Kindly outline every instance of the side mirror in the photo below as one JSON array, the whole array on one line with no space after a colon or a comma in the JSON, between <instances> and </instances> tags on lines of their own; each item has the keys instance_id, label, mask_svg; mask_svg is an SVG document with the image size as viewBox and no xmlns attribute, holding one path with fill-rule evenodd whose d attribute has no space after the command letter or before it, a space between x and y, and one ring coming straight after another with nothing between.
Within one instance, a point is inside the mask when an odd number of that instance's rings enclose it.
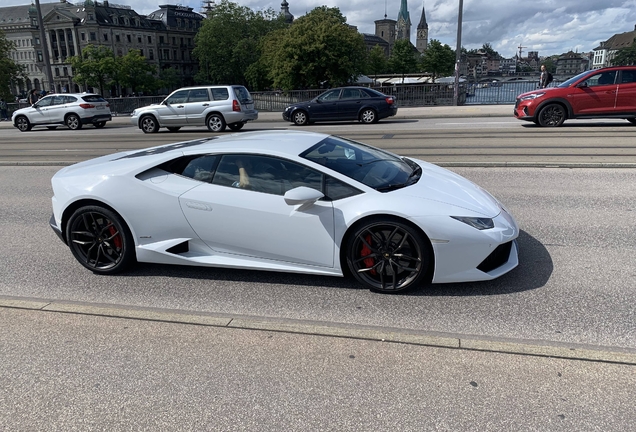
<instances>
[{"instance_id":1,"label":"side mirror","mask_svg":"<svg viewBox=\"0 0 636 432\"><path fill-rule=\"evenodd\" d=\"M289 205L307 204L314 203L318 200L324 197L324 194L319 191L315 189L303 186L302 186L289 190L284 195L285 202Z\"/></svg>"},{"instance_id":2,"label":"side mirror","mask_svg":"<svg viewBox=\"0 0 636 432\"><path fill-rule=\"evenodd\" d=\"M575 87L580 88L588 87L587 82L585 81L581 83L580 83Z\"/></svg>"}]
</instances>

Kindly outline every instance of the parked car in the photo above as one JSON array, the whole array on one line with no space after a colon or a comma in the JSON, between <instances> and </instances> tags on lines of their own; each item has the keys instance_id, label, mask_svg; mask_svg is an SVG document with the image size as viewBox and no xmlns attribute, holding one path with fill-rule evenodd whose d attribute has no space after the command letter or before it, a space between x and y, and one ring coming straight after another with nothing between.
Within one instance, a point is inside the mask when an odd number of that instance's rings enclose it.
<instances>
[{"instance_id":1,"label":"parked car","mask_svg":"<svg viewBox=\"0 0 636 432\"><path fill-rule=\"evenodd\" d=\"M299 126L321 121L358 120L364 123L375 123L381 119L396 115L398 109L395 97L386 95L376 90L364 87L343 87L328 90L310 101L297 103L286 107L282 115L284 120L292 122Z\"/></svg>"},{"instance_id":2,"label":"parked car","mask_svg":"<svg viewBox=\"0 0 636 432\"><path fill-rule=\"evenodd\" d=\"M569 119L612 118L624 119L636 125L636 66L618 66L586 71L554 87L543 88L521 94L517 97L514 112L515 117L521 120L531 121L541 126L548 126L557 127L562 125L564 121Z\"/></svg>"},{"instance_id":3,"label":"parked car","mask_svg":"<svg viewBox=\"0 0 636 432\"><path fill-rule=\"evenodd\" d=\"M261 131L178 143L114 154L74 164L57 172L52 179L53 196L51 226L80 264L96 274L115 274L138 262L250 269L337 276L350 273L363 285L378 292L397 292L425 284L495 279L518 266L517 238L520 230L508 210L493 196L470 181L450 171L418 159L408 158L340 137L301 131Z\"/></svg>"},{"instance_id":4,"label":"parked car","mask_svg":"<svg viewBox=\"0 0 636 432\"><path fill-rule=\"evenodd\" d=\"M39 100L31 106L13 111L12 120L14 126L23 132L29 131L36 126L45 126L49 129L55 129L60 125L65 125L72 130L81 129L84 124L91 124L97 128L105 127L106 122L113 120L109 104L101 95L89 93L82 93L74 94L64 93L62 94L50 94Z\"/></svg>"},{"instance_id":5,"label":"parked car","mask_svg":"<svg viewBox=\"0 0 636 432\"><path fill-rule=\"evenodd\" d=\"M249 92L243 85L213 85L182 88L173 92L159 104L155 104L134 110L131 115L131 122L145 133L156 133L161 127L165 127L173 133L186 126L206 126L211 132L223 132L227 126L234 131L240 130L248 121L252 121L258 119L258 112L254 107L254 102Z\"/></svg>"}]
</instances>

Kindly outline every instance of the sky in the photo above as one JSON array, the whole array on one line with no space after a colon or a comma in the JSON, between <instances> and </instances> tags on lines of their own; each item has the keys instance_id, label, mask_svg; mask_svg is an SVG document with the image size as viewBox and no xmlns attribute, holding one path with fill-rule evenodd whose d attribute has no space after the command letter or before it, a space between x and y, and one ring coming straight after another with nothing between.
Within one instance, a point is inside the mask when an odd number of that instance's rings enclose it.
<instances>
[{"instance_id":1,"label":"sky","mask_svg":"<svg viewBox=\"0 0 636 432\"><path fill-rule=\"evenodd\" d=\"M467 49L481 48L483 44L488 43L503 56L508 58L517 55L522 45L522 57L526 56L528 51L538 51L540 57L562 54L571 51L582 53L591 51L614 34L634 31L636 24L636 0L463 0L461 45ZM435 39L456 49L459 0L288 0L290 12L297 18L319 6L339 7L341 12L347 19L347 23L356 26L360 32L373 34L375 30L374 21L387 18L396 20L402 1L407 1L412 27L411 42L415 45L416 31L424 5L429 31L429 41ZM179 4L192 7L196 11L201 11L201 0L110 0L111 4L129 5L140 14L148 14L158 9L158 4ZM264 10L270 8L280 12L282 0L234 0L239 4L255 10ZM2 6L23 5L30 0L2 0Z\"/></svg>"}]
</instances>

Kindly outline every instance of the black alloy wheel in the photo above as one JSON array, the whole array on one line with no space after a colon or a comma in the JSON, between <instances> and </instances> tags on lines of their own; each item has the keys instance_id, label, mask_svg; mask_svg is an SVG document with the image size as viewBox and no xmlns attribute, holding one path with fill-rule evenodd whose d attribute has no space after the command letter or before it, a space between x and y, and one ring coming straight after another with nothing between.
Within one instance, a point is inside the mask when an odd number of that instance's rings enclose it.
<instances>
[{"instance_id":1,"label":"black alloy wheel","mask_svg":"<svg viewBox=\"0 0 636 432\"><path fill-rule=\"evenodd\" d=\"M182 128L180 127L167 127L168 131L173 132L177 132Z\"/></svg>"},{"instance_id":2,"label":"black alloy wheel","mask_svg":"<svg viewBox=\"0 0 636 432\"><path fill-rule=\"evenodd\" d=\"M226 123L222 115L216 114L211 114L206 121L207 127L210 131L215 132L223 132L226 127Z\"/></svg>"},{"instance_id":3,"label":"black alloy wheel","mask_svg":"<svg viewBox=\"0 0 636 432\"><path fill-rule=\"evenodd\" d=\"M356 279L373 291L385 293L394 293L404 291L422 283L428 272L431 256L428 242L420 232L410 226L394 220L377 220L367 224L356 231L348 242L346 251L348 267Z\"/></svg>"},{"instance_id":4,"label":"black alloy wheel","mask_svg":"<svg viewBox=\"0 0 636 432\"><path fill-rule=\"evenodd\" d=\"M298 110L293 113L292 117L292 121L298 126L302 126L306 125L309 122L307 113L302 110Z\"/></svg>"},{"instance_id":5,"label":"black alloy wheel","mask_svg":"<svg viewBox=\"0 0 636 432\"><path fill-rule=\"evenodd\" d=\"M566 118L566 114L565 110L563 106L558 104L550 104L541 109L538 116L539 125L545 127L558 127L562 125Z\"/></svg>"},{"instance_id":6,"label":"black alloy wheel","mask_svg":"<svg viewBox=\"0 0 636 432\"><path fill-rule=\"evenodd\" d=\"M100 122L94 123L94 127L100 129L98 128L102 128L107 124L105 123L107 122L104 121Z\"/></svg>"},{"instance_id":7,"label":"black alloy wheel","mask_svg":"<svg viewBox=\"0 0 636 432\"><path fill-rule=\"evenodd\" d=\"M228 127L233 131L238 131L242 129L245 123L241 122L238 122L234 123L228 124Z\"/></svg>"},{"instance_id":8,"label":"black alloy wheel","mask_svg":"<svg viewBox=\"0 0 636 432\"><path fill-rule=\"evenodd\" d=\"M75 114L68 114L65 120L65 123L68 128L72 130L77 130L81 129L83 125L82 124L80 118Z\"/></svg>"},{"instance_id":9,"label":"black alloy wheel","mask_svg":"<svg viewBox=\"0 0 636 432\"><path fill-rule=\"evenodd\" d=\"M18 129L22 132L30 131L32 128L32 126L29 121L25 116L20 116L16 118L15 122L17 126Z\"/></svg>"},{"instance_id":10,"label":"black alloy wheel","mask_svg":"<svg viewBox=\"0 0 636 432\"><path fill-rule=\"evenodd\" d=\"M115 213L108 209L98 206L86 206L75 211L68 222L66 229L66 237L72 253L77 260L85 267L98 274L114 274L122 271L134 261L134 243L131 234L123 220Z\"/></svg>"},{"instance_id":11,"label":"black alloy wheel","mask_svg":"<svg viewBox=\"0 0 636 432\"><path fill-rule=\"evenodd\" d=\"M145 115L147 116L143 116L140 120L140 124L141 128L144 133L154 133L158 132L159 128L159 125L156 119L151 115Z\"/></svg>"},{"instance_id":12,"label":"black alloy wheel","mask_svg":"<svg viewBox=\"0 0 636 432\"><path fill-rule=\"evenodd\" d=\"M364 110L363 110L360 115L360 121L363 123L367 124L376 123L378 120L377 114L374 109L368 108Z\"/></svg>"}]
</instances>

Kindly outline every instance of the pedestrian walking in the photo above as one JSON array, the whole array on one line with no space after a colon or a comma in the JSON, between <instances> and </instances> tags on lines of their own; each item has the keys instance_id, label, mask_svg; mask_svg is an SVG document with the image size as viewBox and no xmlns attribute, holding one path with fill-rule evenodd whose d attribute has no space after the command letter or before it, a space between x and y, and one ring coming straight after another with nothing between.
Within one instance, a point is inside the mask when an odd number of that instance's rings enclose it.
<instances>
[{"instance_id":1,"label":"pedestrian walking","mask_svg":"<svg viewBox=\"0 0 636 432\"><path fill-rule=\"evenodd\" d=\"M10 120L8 116L8 106L6 102L0 96L0 121L4 121L4 120L8 121Z\"/></svg>"},{"instance_id":2,"label":"pedestrian walking","mask_svg":"<svg viewBox=\"0 0 636 432\"><path fill-rule=\"evenodd\" d=\"M31 105L35 104L38 100L38 96L35 89L31 89L33 90L30 90L27 98L27 102Z\"/></svg>"},{"instance_id":3,"label":"pedestrian walking","mask_svg":"<svg viewBox=\"0 0 636 432\"><path fill-rule=\"evenodd\" d=\"M539 87L542 88L546 88L553 80L552 73L548 72L545 66L546 65L541 65L541 73Z\"/></svg>"}]
</instances>

